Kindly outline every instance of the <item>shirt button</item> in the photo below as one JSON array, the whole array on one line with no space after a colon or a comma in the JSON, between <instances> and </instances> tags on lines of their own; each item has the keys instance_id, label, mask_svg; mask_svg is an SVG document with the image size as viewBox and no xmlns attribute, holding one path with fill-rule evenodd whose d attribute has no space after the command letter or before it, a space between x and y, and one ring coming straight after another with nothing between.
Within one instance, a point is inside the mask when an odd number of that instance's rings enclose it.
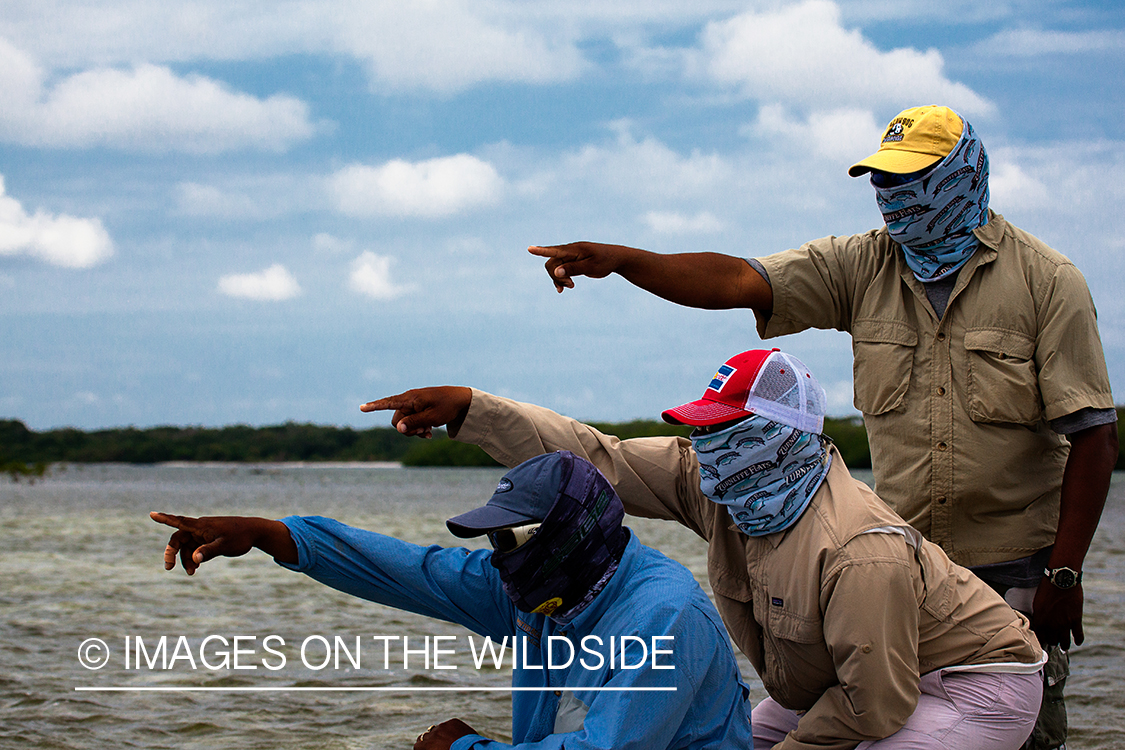
<instances>
[{"instance_id":1,"label":"shirt button","mask_svg":"<svg viewBox=\"0 0 1125 750\"><path fill-rule=\"evenodd\" d=\"M946 451L948 446L945 442L939 442L937 445L937 449L942 452Z\"/></svg>"},{"instance_id":2,"label":"shirt button","mask_svg":"<svg viewBox=\"0 0 1125 750\"><path fill-rule=\"evenodd\" d=\"M945 388L941 386L940 385L937 389L937 394L940 396L944 396L946 392Z\"/></svg>"},{"instance_id":3,"label":"shirt button","mask_svg":"<svg viewBox=\"0 0 1125 750\"><path fill-rule=\"evenodd\" d=\"M871 653L872 649L873 648L869 645L864 645L861 649L863 653L867 654Z\"/></svg>"},{"instance_id":4,"label":"shirt button","mask_svg":"<svg viewBox=\"0 0 1125 750\"><path fill-rule=\"evenodd\" d=\"M943 332L938 332L937 337L938 341L944 341L946 338L946 334Z\"/></svg>"},{"instance_id":5,"label":"shirt button","mask_svg":"<svg viewBox=\"0 0 1125 750\"><path fill-rule=\"evenodd\" d=\"M938 498L937 502L939 503L937 504L943 505L947 502L947 498L943 496Z\"/></svg>"},{"instance_id":6,"label":"shirt button","mask_svg":"<svg viewBox=\"0 0 1125 750\"><path fill-rule=\"evenodd\" d=\"M554 690L554 695L557 697L561 697L562 693L561 691L556 690L555 692Z\"/></svg>"}]
</instances>

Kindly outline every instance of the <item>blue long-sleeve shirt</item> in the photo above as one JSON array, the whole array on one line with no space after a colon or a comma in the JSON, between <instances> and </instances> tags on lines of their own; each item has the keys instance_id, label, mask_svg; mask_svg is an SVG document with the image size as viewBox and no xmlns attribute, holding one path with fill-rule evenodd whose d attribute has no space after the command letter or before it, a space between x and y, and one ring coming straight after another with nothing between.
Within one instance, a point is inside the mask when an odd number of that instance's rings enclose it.
<instances>
[{"instance_id":1,"label":"blue long-sleeve shirt","mask_svg":"<svg viewBox=\"0 0 1125 750\"><path fill-rule=\"evenodd\" d=\"M496 642L515 636L527 639L528 660L513 670L513 687L534 689L513 692L513 739L517 748L569 749L749 748L752 744L747 694L719 614L685 567L631 538L614 575L588 607L567 624L518 610L503 590L499 574L490 563L491 551L419 546L320 517L283 518L300 552L296 569L329 586L361 598L459 624ZM641 668L623 669L619 652L622 635L638 637L651 652ZM496 750L514 746L470 734L454 743L451 750ZM629 639L624 663L630 667L640 661L641 645ZM547 669L568 662L569 651L575 655L566 669ZM635 688L675 688L670 691L640 691ZM611 637L618 652L610 659ZM651 654L653 648L670 653Z\"/></svg>"}]
</instances>

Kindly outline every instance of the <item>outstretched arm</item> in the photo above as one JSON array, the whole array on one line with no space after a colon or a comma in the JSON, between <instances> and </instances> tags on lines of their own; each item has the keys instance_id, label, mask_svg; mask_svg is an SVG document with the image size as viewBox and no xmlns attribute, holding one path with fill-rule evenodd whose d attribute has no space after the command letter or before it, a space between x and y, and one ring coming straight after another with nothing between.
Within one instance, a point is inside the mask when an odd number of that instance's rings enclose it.
<instances>
[{"instance_id":1,"label":"outstretched arm","mask_svg":"<svg viewBox=\"0 0 1125 750\"><path fill-rule=\"evenodd\" d=\"M253 517L184 517L152 511L149 516L155 521L177 529L170 538L164 554L165 570L174 569L177 553L186 573L191 576L201 564L217 556L236 557L246 554L255 547L272 556L279 562L297 564L298 552L287 527L279 521Z\"/></svg>"},{"instance_id":2,"label":"outstretched arm","mask_svg":"<svg viewBox=\"0 0 1125 750\"><path fill-rule=\"evenodd\" d=\"M663 255L624 246L585 242L557 246L530 246L528 252L547 259L545 267L558 292L574 287L574 276L603 278L611 273L617 273L634 285L670 301L686 306L707 309L749 308L766 313L772 312L773 301L772 290L768 282L742 258L707 252Z\"/></svg>"},{"instance_id":3,"label":"outstretched arm","mask_svg":"<svg viewBox=\"0 0 1125 750\"><path fill-rule=\"evenodd\" d=\"M1113 469L1118 455L1117 424L1111 423L1093 427L1067 435L1071 448L1064 473L1056 539L1048 568L1067 567L1080 571L1103 510ZM1079 645L1085 640L1082 625L1083 593L1081 584L1067 590L1059 589L1045 577L1039 585L1033 604L1032 627L1043 644L1058 644L1069 650L1072 634L1074 643Z\"/></svg>"}]
</instances>

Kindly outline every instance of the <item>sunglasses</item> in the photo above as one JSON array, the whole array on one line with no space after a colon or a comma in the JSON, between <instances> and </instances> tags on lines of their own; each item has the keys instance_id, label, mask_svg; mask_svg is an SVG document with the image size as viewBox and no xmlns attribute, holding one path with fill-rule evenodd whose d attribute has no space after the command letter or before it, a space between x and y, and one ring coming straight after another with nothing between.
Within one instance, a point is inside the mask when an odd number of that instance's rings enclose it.
<instances>
[{"instance_id":1,"label":"sunglasses","mask_svg":"<svg viewBox=\"0 0 1125 750\"><path fill-rule=\"evenodd\" d=\"M936 164L914 172L903 174L890 173L876 170L872 170L870 174L870 181L875 187L882 188L891 188L907 184L921 178L931 171L936 165Z\"/></svg>"},{"instance_id":2,"label":"sunglasses","mask_svg":"<svg viewBox=\"0 0 1125 750\"><path fill-rule=\"evenodd\" d=\"M522 526L499 529L488 533L487 536L494 550L503 553L515 550L530 540L536 533L540 526L539 522Z\"/></svg>"}]
</instances>

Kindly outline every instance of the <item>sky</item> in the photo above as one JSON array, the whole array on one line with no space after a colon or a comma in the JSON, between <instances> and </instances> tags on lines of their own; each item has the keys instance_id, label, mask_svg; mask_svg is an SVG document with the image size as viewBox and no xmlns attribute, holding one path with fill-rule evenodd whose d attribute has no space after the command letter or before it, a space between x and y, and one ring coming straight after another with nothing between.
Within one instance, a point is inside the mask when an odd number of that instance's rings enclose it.
<instances>
[{"instance_id":1,"label":"sky","mask_svg":"<svg viewBox=\"0 0 1125 750\"><path fill-rule=\"evenodd\" d=\"M663 252L709 250L750 258L882 225L871 186L846 174L847 167L875 150L884 124L906 106L947 104L971 122L990 152L992 208L1068 256L1086 276L1095 302L1116 401L1125 404L1125 219L1125 6L1117 2L804 0L797 2L538 0L184 0L173 4L133 0L0 0L0 418L20 419L32 428L304 423L373 427L389 424L386 415L360 414L360 403L421 385L470 385L593 421L657 418L660 410L699 397L717 366L736 352L760 346L750 311L694 311L651 297L618 278L583 280L560 296L527 246L595 239ZM831 414L852 415L850 338L839 331L810 331L770 342L802 358L825 385Z\"/></svg>"}]
</instances>

